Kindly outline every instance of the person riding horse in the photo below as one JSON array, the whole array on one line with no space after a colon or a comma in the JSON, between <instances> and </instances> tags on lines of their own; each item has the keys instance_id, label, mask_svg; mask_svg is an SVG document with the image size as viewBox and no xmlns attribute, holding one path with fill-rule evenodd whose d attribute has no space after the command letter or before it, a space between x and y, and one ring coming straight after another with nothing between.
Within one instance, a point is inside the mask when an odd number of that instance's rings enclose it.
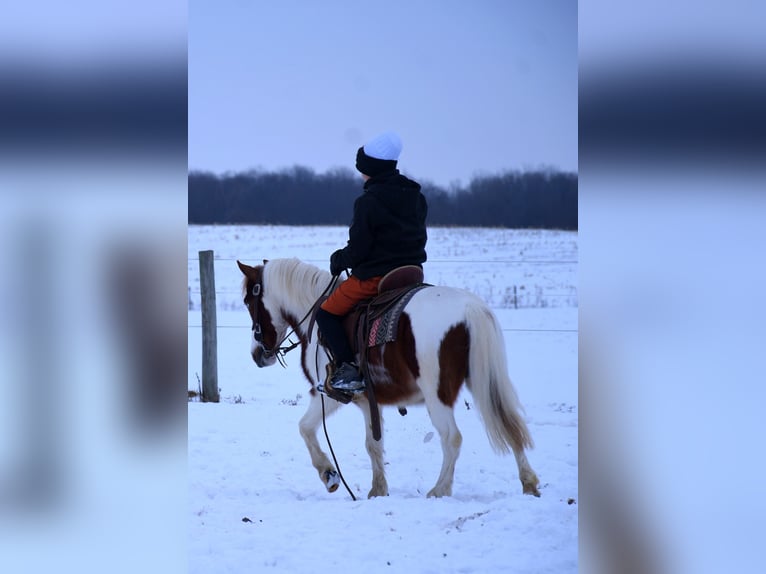
<instances>
[{"instance_id":1,"label":"person riding horse","mask_svg":"<svg viewBox=\"0 0 766 574\"><path fill-rule=\"evenodd\" d=\"M420 185L399 172L397 164L402 148L401 140L395 132L385 132L359 148L356 157L356 167L364 179L364 193L355 200L347 245L333 253L330 259L330 272L334 277L349 269L351 273L321 306L316 315L316 322L326 344L331 350L336 369L329 382L331 388L341 391L355 393L364 391L365 384L343 327L343 318L361 301L376 296L381 278L395 268L408 265L422 266L427 258L425 247L427 242L426 219L428 207Z\"/></svg>"},{"instance_id":2,"label":"person riding horse","mask_svg":"<svg viewBox=\"0 0 766 574\"><path fill-rule=\"evenodd\" d=\"M463 389L470 393L493 449L500 454L512 451L516 461L523 493L539 497L539 480L526 457L525 450L533 447L533 440L523 415L523 407L508 372L506 347L499 321L484 301L468 291L444 286L428 286L417 290L408 301L398 321L394 339L367 349L368 387L375 383L375 393L348 393L364 415L365 445L371 461L372 479L369 497L389 495L383 453L382 426L376 429L371 401L383 406L426 405L428 415L439 433L443 456L439 477L427 497L452 496L455 466L461 448L462 437L454 416ZM267 367L278 363L287 332L294 331L301 346L301 371L314 391L322 386L329 358L319 350L326 344L310 336L312 326L306 320L307 307L324 296L328 286L334 284L328 272L294 258L269 260L256 268L236 261L244 276L243 287L244 302L253 323L250 353L257 367ZM340 481L338 471L318 444L317 431L324 419L348 401L324 400L327 385L324 392L310 392L307 411L299 422L300 433L310 454L312 464L328 492L337 491ZM390 273L380 282L384 285L391 277ZM302 316L303 320L297 322L291 319Z\"/></svg>"}]
</instances>

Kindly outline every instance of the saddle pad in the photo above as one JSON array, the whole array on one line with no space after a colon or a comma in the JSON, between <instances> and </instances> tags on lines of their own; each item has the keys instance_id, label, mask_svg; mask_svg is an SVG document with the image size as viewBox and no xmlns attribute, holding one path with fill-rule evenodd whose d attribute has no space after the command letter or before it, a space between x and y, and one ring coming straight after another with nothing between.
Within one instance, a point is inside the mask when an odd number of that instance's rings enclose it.
<instances>
[{"instance_id":1,"label":"saddle pad","mask_svg":"<svg viewBox=\"0 0 766 574\"><path fill-rule=\"evenodd\" d=\"M384 313L380 316L374 319L370 327L368 339L368 347L372 347L396 340L398 322L403 311L412 296L422 289L431 286L426 284L421 284L411 289L405 293Z\"/></svg>"}]
</instances>

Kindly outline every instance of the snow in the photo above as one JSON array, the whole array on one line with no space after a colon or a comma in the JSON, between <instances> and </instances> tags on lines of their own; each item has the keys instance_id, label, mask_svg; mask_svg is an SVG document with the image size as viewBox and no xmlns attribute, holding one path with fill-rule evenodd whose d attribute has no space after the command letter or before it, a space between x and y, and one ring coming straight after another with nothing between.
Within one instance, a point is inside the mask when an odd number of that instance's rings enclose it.
<instances>
[{"instance_id":1,"label":"snow","mask_svg":"<svg viewBox=\"0 0 766 574\"><path fill-rule=\"evenodd\" d=\"M490 446L469 392L463 390L454 413L464 441L457 464L452 498L426 499L426 492L435 484L442 461L438 437L423 406L410 407L403 418L394 407L382 409L389 497L366 499L371 481L370 461L364 447L363 419L358 407L347 405L327 419L327 428L341 471L358 500L353 501L343 486L329 494L318 478L297 428L308 402L309 385L300 372L298 351L287 355L287 367L257 368L250 358L250 318L241 303L240 276L235 260L257 265L263 258L294 257L325 267L330 253L345 243L348 230L340 227L236 226L192 226L189 232L189 390L197 390L202 366L197 252L208 249L215 251L218 310L218 368L221 403L189 402L188 434L189 494L189 567L191 572L313 572L338 568L351 572L507 572L577 572L578 549L577 250L577 233L556 231L440 228L429 229L426 281L474 290L494 307L504 331L510 374L522 402L536 447L527 455L541 482L541 498L522 495L514 457L497 455ZM538 294L524 299L507 297L512 288ZM330 454L320 427L320 445Z\"/></svg>"}]
</instances>

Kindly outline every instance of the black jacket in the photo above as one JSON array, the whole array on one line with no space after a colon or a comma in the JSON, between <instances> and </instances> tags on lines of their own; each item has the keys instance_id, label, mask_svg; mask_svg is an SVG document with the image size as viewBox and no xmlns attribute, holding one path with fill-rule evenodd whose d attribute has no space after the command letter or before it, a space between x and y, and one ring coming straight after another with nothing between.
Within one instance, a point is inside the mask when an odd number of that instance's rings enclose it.
<instances>
[{"instance_id":1,"label":"black jacket","mask_svg":"<svg viewBox=\"0 0 766 574\"><path fill-rule=\"evenodd\" d=\"M336 267L350 268L355 276L362 280L383 275L397 267L405 265L420 265L427 260L425 248L427 239L426 224L427 204L418 184L395 171L369 179L365 182L363 195L357 198L354 205L354 212L347 246L333 254L333 261Z\"/></svg>"}]
</instances>

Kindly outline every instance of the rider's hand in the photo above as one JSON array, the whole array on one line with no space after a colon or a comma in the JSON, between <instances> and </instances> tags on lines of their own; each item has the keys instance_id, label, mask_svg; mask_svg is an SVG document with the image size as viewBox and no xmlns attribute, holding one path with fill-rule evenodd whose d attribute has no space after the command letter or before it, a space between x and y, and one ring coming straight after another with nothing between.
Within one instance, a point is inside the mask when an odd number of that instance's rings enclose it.
<instances>
[{"instance_id":1,"label":"rider's hand","mask_svg":"<svg viewBox=\"0 0 766 574\"><path fill-rule=\"evenodd\" d=\"M340 249L335 251L332 255L330 259L330 271L333 276L341 275L339 274L347 268L343 260L343 256L342 249Z\"/></svg>"}]
</instances>

